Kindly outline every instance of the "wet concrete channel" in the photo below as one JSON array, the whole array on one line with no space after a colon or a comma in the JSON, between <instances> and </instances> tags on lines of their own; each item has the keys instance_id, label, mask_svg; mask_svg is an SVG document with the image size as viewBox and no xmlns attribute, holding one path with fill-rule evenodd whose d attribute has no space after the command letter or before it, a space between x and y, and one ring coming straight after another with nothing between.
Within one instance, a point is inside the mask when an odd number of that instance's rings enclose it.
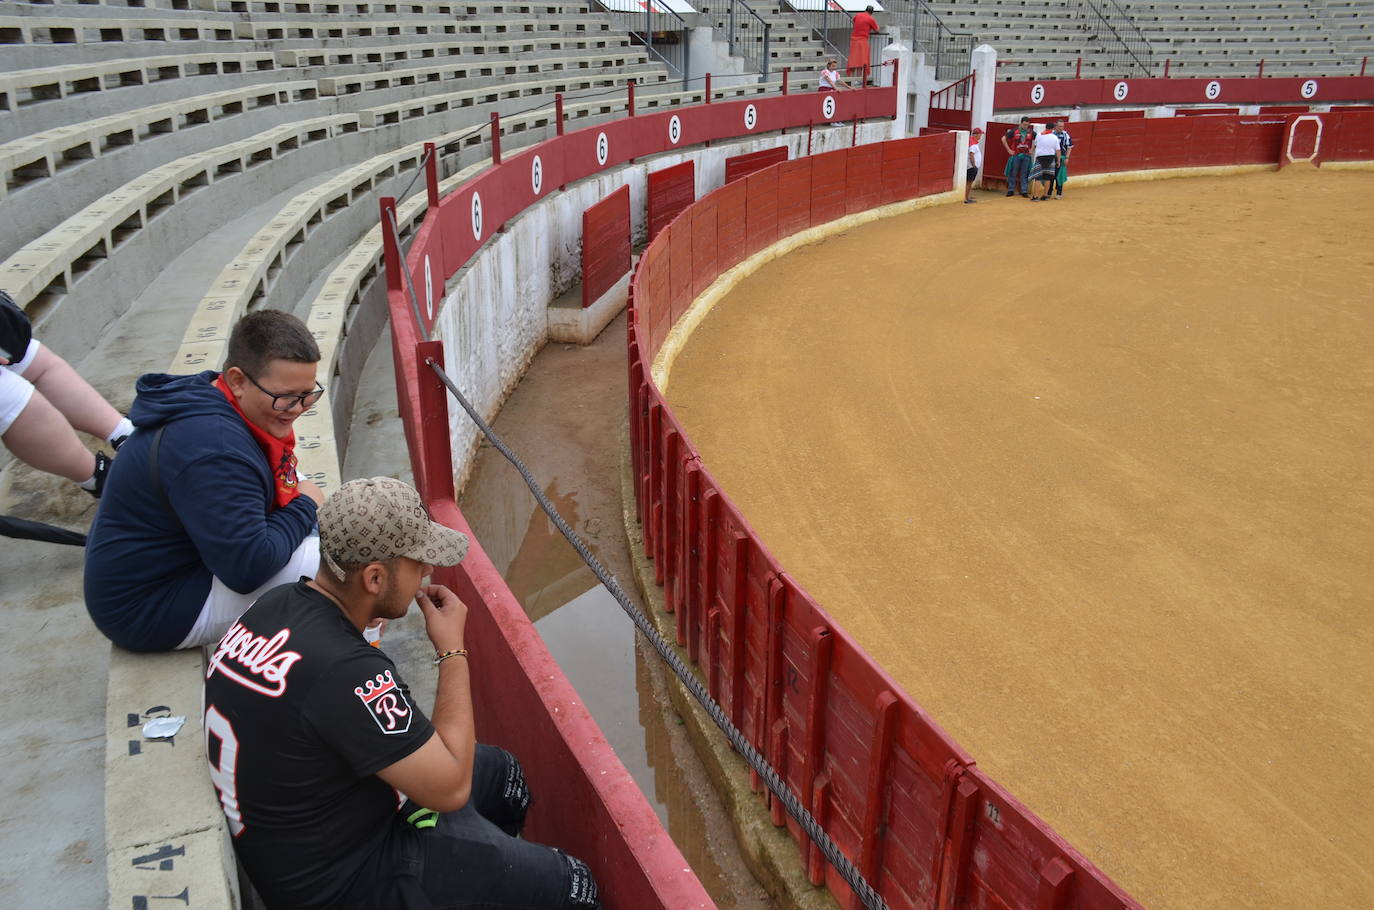
<instances>
[{"instance_id":1,"label":"wet concrete channel","mask_svg":"<svg viewBox=\"0 0 1374 910\"><path fill-rule=\"evenodd\" d=\"M625 612L546 517L514 468L492 446L483 445L459 500L464 515L619 756L718 905L723 908L758 908L772 906L767 894L750 874L740 855L729 820L665 692L665 669L655 652L641 640ZM620 487L620 441L625 411L625 318L622 313L589 347L551 343L541 350L492 425L526 463L556 507L641 609L623 526Z\"/></svg>"}]
</instances>

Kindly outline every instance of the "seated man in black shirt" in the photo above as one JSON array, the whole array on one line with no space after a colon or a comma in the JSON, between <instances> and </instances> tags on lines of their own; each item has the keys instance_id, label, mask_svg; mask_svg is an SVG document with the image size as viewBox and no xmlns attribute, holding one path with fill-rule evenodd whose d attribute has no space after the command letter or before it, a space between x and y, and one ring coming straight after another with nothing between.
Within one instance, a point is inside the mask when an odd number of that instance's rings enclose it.
<instances>
[{"instance_id":1,"label":"seated man in black shirt","mask_svg":"<svg viewBox=\"0 0 1374 910\"><path fill-rule=\"evenodd\" d=\"M502 749L476 744L464 636L466 606L445 586L422 584L431 567L456 565L467 552L465 535L431 522L416 491L389 477L345 483L319 510L321 565L317 578L279 587L262 596L227 632L211 657L205 685L205 725L210 768L239 856L253 883L270 908L523 908L589 910L599 907L595 882L584 863L557 850L517 838L530 799L517 760ZM419 709L391 659L365 641L361 630L373 620L403 617L412 600L420 605L439 671L433 723ZM398 792L409 797L398 809Z\"/></svg>"}]
</instances>

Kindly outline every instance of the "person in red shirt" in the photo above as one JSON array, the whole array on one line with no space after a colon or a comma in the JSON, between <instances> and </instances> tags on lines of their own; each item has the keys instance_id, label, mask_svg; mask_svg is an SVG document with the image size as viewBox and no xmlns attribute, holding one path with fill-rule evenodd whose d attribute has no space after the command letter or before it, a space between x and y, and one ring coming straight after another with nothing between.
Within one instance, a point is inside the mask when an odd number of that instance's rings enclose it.
<instances>
[{"instance_id":1,"label":"person in red shirt","mask_svg":"<svg viewBox=\"0 0 1374 910\"><path fill-rule=\"evenodd\" d=\"M846 75L857 71L861 71L870 64L869 34L880 32L880 28L872 14L874 10L874 6L868 6L864 12L858 14L854 17L846 68Z\"/></svg>"}]
</instances>

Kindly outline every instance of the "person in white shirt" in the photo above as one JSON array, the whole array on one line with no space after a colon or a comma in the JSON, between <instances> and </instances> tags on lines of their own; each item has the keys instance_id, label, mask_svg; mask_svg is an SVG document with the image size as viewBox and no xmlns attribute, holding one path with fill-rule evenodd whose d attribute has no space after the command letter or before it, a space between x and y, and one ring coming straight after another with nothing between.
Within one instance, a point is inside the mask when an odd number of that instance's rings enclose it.
<instances>
[{"instance_id":1,"label":"person in white shirt","mask_svg":"<svg viewBox=\"0 0 1374 910\"><path fill-rule=\"evenodd\" d=\"M983 151L981 145L983 131L979 128L973 128L970 133L966 174L966 181L964 202L967 204L977 202L971 195L972 189L983 162Z\"/></svg>"},{"instance_id":2,"label":"person in white shirt","mask_svg":"<svg viewBox=\"0 0 1374 910\"><path fill-rule=\"evenodd\" d=\"M1059 121L1051 121L1049 128L1035 136L1033 148L1033 160L1030 177L1030 201L1040 201L1048 198L1050 188L1053 184L1062 152L1059 138L1053 131Z\"/></svg>"},{"instance_id":3,"label":"person in white shirt","mask_svg":"<svg viewBox=\"0 0 1374 910\"><path fill-rule=\"evenodd\" d=\"M826 63L819 76L818 91L833 91L842 88L848 89L852 87L838 74L837 59L831 58Z\"/></svg>"}]
</instances>

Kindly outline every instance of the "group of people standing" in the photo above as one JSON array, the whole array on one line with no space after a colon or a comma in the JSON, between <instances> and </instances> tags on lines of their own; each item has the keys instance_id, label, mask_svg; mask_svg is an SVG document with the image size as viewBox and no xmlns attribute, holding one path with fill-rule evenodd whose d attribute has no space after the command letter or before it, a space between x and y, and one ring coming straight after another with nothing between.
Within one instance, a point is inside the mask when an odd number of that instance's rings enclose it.
<instances>
[{"instance_id":1,"label":"group of people standing","mask_svg":"<svg viewBox=\"0 0 1374 910\"><path fill-rule=\"evenodd\" d=\"M1009 156L1005 171L1007 182L1006 196L1010 197L1018 193L1034 202L1063 197L1063 187L1067 180L1067 166L1073 143L1061 120L1057 119L1050 120L1045 130L1037 134L1028 116L1023 116L1017 126L1007 130L1001 140Z\"/></svg>"}]
</instances>

